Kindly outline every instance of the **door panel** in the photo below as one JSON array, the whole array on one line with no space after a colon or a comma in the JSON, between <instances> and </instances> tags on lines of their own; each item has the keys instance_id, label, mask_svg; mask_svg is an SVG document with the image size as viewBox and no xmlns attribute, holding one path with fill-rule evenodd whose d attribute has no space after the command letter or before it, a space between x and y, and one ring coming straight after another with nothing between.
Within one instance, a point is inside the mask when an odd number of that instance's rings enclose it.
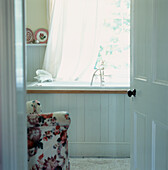
<instances>
[{"instance_id":1,"label":"door panel","mask_svg":"<svg viewBox=\"0 0 168 170\"><path fill-rule=\"evenodd\" d=\"M154 10L153 8L154 14L154 26L153 47L153 55L152 53L153 59L153 75L154 81L159 82L157 83L168 85L168 69L167 62L165 62L167 59L168 42L167 44L168 39L167 32L168 28L167 17L164 16L168 16L168 11L167 9L168 5L168 1L164 0L154 0Z\"/></svg>"},{"instance_id":2,"label":"door panel","mask_svg":"<svg viewBox=\"0 0 168 170\"><path fill-rule=\"evenodd\" d=\"M147 81L148 75L148 64L147 51L148 46L146 44L148 43L143 43L148 41L148 37L149 35L146 31L148 30L146 30L148 23L148 18L145 16L148 16L148 9L147 11L148 5L144 6L144 3L147 1L145 0L142 0L138 1L134 1L133 8L134 8L134 12L133 17L134 21L132 29L133 29L132 34L133 32L133 43L134 41L137 42L132 44L133 46L134 51L133 52L135 56L140 56L138 57L134 57L134 61L133 59L134 65L134 78Z\"/></svg>"},{"instance_id":3,"label":"door panel","mask_svg":"<svg viewBox=\"0 0 168 170\"><path fill-rule=\"evenodd\" d=\"M134 168L135 170L140 168L145 170L146 160L146 129L147 131L146 126L146 114L142 114L142 113L135 112L134 115L134 139L135 143L134 148L134 163L135 161Z\"/></svg>"},{"instance_id":4,"label":"door panel","mask_svg":"<svg viewBox=\"0 0 168 170\"><path fill-rule=\"evenodd\" d=\"M168 168L168 136L168 126L162 123L153 121L152 124L152 170L167 170Z\"/></svg>"}]
</instances>

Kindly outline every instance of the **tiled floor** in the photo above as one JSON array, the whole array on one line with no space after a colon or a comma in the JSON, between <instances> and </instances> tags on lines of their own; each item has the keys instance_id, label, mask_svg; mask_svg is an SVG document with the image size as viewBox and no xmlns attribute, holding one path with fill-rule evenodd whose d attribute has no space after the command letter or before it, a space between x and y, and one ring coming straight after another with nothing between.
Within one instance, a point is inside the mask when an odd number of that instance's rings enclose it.
<instances>
[{"instance_id":1,"label":"tiled floor","mask_svg":"<svg viewBox=\"0 0 168 170\"><path fill-rule=\"evenodd\" d=\"M74 170L130 170L130 159L128 158L120 159L100 158L71 158L70 160L71 168L69 169Z\"/></svg>"}]
</instances>

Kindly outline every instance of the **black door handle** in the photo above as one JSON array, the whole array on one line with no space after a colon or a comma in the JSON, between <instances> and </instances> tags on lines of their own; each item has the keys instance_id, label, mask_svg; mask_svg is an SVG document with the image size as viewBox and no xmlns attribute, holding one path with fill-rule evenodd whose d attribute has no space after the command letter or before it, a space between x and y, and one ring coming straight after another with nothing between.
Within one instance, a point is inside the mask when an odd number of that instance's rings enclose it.
<instances>
[{"instance_id":1,"label":"black door handle","mask_svg":"<svg viewBox=\"0 0 168 170\"><path fill-rule=\"evenodd\" d=\"M128 97L134 96L135 98L136 96L136 89L133 89L131 92L130 88L127 92Z\"/></svg>"}]
</instances>

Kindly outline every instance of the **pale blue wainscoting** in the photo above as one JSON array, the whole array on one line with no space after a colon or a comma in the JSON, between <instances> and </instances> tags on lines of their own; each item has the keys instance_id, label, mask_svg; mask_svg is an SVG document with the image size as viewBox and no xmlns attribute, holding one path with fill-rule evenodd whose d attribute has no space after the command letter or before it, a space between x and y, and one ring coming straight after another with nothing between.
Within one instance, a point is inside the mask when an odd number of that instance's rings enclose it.
<instances>
[{"instance_id":1,"label":"pale blue wainscoting","mask_svg":"<svg viewBox=\"0 0 168 170\"><path fill-rule=\"evenodd\" d=\"M36 76L36 71L37 69L41 69L42 68L45 52L45 48L47 47L43 44L28 44L26 50L27 48L26 53L26 57L27 73L27 81L30 82L35 81L34 77Z\"/></svg>"},{"instance_id":2,"label":"pale blue wainscoting","mask_svg":"<svg viewBox=\"0 0 168 170\"><path fill-rule=\"evenodd\" d=\"M41 101L42 107L43 112L48 112L61 111L65 110L69 112L72 121L70 126L69 133L69 148L70 156L73 157L129 157L130 155L130 111L129 98L124 94L27 94L27 100L37 99Z\"/></svg>"}]
</instances>

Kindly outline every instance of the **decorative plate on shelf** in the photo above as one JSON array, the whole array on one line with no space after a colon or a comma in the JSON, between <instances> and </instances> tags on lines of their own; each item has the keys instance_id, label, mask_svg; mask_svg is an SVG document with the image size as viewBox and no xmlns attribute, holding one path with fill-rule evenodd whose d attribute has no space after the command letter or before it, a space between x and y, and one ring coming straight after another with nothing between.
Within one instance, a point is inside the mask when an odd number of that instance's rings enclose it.
<instances>
[{"instance_id":1,"label":"decorative plate on shelf","mask_svg":"<svg viewBox=\"0 0 168 170\"><path fill-rule=\"evenodd\" d=\"M30 28L26 28L26 35L27 43L32 43L34 38L33 32Z\"/></svg>"},{"instance_id":2,"label":"decorative plate on shelf","mask_svg":"<svg viewBox=\"0 0 168 170\"><path fill-rule=\"evenodd\" d=\"M48 31L46 29L40 28L42 29L38 29L35 33L35 40L38 40L40 44L41 43L47 43L48 39Z\"/></svg>"}]
</instances>

